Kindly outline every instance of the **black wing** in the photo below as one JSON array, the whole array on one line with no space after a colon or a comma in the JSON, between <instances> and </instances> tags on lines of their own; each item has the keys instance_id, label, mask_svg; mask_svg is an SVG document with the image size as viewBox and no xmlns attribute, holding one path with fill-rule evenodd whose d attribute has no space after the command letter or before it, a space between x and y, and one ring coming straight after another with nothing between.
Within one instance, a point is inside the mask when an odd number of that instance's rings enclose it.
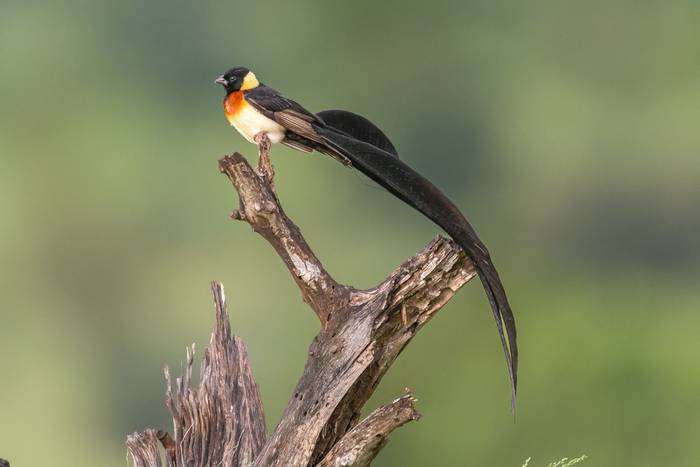
<instances>
[{"instance_id":1,"label":"black wing","mask_svg":"<svg viewBox=\"0 0 700 467\"><path fill-rule=\"evenodd\" d=\"M313 128L311 123L323 124L323 122L319 117L312 113L296 102L283 96L276 90L265 85L261 85L257 87L244 92L244 99L257 110L267 117L275 121L286 129L295 133L309 140L319 143L323 141Z\"/></svg>"},{"instance_id":2,"label":"black wing","mask_svg":"<svg viewBox=\"0 0 700 467\"><path fill-rule=\"evenodd\" d=\"M356 139L372 145L397 157L398 153L390 140L379 128L366 118L348 111L338 110L328 110L315 114L309 111L295 101L287 98L274 89L262 84L255 88L244 91L245 100L265 116L275 121L296 135L288 135L284 143L291 147L308 153L314 149L321 150L325 145L323 140L314 129L314 125L329 127ZM332 155L348 166L348 161L345 157L339 158L337 153L333 150ZM308 142L321 143L321 147Z\"/></svg>"},{"instance_id":3,"label":"black wing","mask_svg":"<svg viewBox=\"0 0 700 467\"><path fill-rule=\"evenodd\" d=\"M291 111L302 116L309 121L322 122L322 120L312 113L296 102L283 96L277 90L262 84L259 87L244 91L244 98L259 111L269 118L273 118L275 112Z\"/></svg>"}]
</instances>

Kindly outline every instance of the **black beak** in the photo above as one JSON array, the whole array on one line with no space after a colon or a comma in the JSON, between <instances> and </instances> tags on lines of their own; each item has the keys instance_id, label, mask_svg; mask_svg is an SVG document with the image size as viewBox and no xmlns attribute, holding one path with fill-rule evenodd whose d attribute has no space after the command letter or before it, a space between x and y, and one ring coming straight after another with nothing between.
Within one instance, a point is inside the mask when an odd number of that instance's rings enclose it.
<instances>
[{"instance_id":1,"label":"black beak","mask_svg":"<svg viewBox=\"0 0 700 467\"><path fill-rule=\"evenodd\" d=\"M223 75L219 77L213 82L216 84L220 84L225 86L227 84L227 80L225 79Z\"/></svg>"}]
</instances>

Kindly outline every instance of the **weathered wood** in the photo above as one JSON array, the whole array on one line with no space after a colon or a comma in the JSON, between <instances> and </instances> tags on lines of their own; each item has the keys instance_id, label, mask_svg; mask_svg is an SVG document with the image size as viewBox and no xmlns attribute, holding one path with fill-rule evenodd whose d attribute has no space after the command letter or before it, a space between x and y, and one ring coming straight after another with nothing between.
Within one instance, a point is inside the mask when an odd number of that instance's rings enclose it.
<instances>
[{"instance_id":1,"label":"weathered wood","mask_svg":"<svg viewBox=\"0 0 700 467\"><path fill-rule=\"evenodd\" d=\"M168 467L216 466L250 466L264 444L266 431L263 409L258 387L252 375L245 346L240 338L231 334L223 287L218 283L212 283L216 314L216 325L202 360L199 386L196 390L191 388L191 382L194 360L194 345L187 349L187 360L182 376L177 378L173 384L169 369L164 369L167 383L166 402L173 418L174 440L165 432L150 430L130 436L127 441L127 447L137 467L161 467L159 444L163 446Z\"/></svg>"},{"instance_id":2,"label":"weathered wood","mask_svg":"<svg viewBox=\"0 0 700 467\"><path fill-rule=\"evenodd\" d=\"M194 345L188 352L187 366L182 377L177 379L174 388L167 368L166 373L167 382L166 402L173 418L177 466L250 465L264 444L266 430L262 404L258 388L253 378L244 344L241 339L231 334L223 287L217 283L212 283L216 313L216 325L208 347L204 353L200 374L200 383L197 392L190 389L194 352Z\"/></svg>"},{"instance_id":3,"label":"weathered wood","mask_svg":"<svg viewBox=\"0 0 700 467\"><path fill-rule=\"evenodd\" d=\"M364 420L344 435L317 465L317 467L361 467L368 466L388 441L388 435L395 429L410 421L419 419L420 415L416 410L414 404L415 398L409 393L385 406L380 407L373 412Z\"/></svg>"},{"instance_id":4,"label":"weathered wood","mask_svg":"<svg viewBox=\"0 0 700 467\"><path fill-rule=\"evenodd\" d=\"M260 172L267 175L256 173L238 152L219 161L220 170L227 175L238 191L240 207L232 213L231 218L248 222L256 232L263 236L273 247L284 262L301 290L303 299L315 312L322 324L326 323L334 313L347 305L351 289L336 282L325 270L301 234L300 230L285 214L277 199L268 177L272 170L266 162L268 156L262 156Z\"/></svg>"},{"instance_id":5,"label":"weathered wood","mask_svg":"<svg viewBox=\"0 0 700 467\"><path fill-rule=\"evenodd\" d=\"M404 347L422 326L474 273L466 267L461 255L449 241L438 238L417 255L395 271L390 278L371 290L353 292L351 301L347 309L339 311L336 316L311 344L307 365L282 418L255 465L307 465L318 460L357 422L361 409L373 392L382 377Z\"/></svg>"},{"instance_id":6,"label":"weathered wood","mask_svg":"<svg viewBox=\"0 0 700 467\"><path fill-rule=\"evenodd\" d=\"M239 208L230 216L248 223L273 246L296 281L304 300L315 312L321 324L321 330L310 346L307 364L291 398L274 432L265 441L262 405L248 365L243 344L230 334L222 291L217 302L217 329L224 326L221 322L226 317L225 331L216 331L202 365L219 368L214 384L202 384L195 394L188 389L193 361L192 353L188 352L188 363L182 380L178 379L175 394L168 390L168 405L173 415L176 465L269 466L318 466L368 465L384 444L391 430L418 417L409 394L375 411L360 423L360 412L386 372L402 350L429 319L467 282L475 276L475 270L460 248L450 240L438 237L399 267L379 285L367 290L359 290L336 282L324 268L303 237L299 229L284 213L273 184L274 171L270 163L267 142L261 139L258 171L254 170L241 154L236 153L219 161L219 169L229 178L239 195ZM138 437L130 441L130 453L135 456L131 444L146 457L153 452L142 448ZM220 415L230 407L232 416L227 418ZM145 432L141 436L154 443L153 437ZM209 372L202 370L203 380ZM207 396L213 390L217 397ZM247 390L236 389L242 384Z\"/></svg>"},{"instance_id":7,"label":"weathered wood","mask_svg":"<svg viewBox=\"0 0 700 467\"><path fill-rule=\"evenodd\" d=\"M162 467L161 456L156 429L148 429L141 433L135 433L127 437L126 445L135 467Z\"/></svg>"}]
</instances>

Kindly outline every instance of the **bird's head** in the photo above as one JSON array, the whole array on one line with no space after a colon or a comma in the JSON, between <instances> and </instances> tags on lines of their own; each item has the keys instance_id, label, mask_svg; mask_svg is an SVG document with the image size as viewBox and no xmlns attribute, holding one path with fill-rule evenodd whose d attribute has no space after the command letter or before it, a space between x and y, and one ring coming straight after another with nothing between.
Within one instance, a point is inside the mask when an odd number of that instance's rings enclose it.
<instances>
[{"instance_id":1,"label":"bird's head","mask_svg":"<svg viewBox=\"0 0 700 467\"><path fill-rule=\"evenodd\" d=\"M235 91L252 89L256 87L260 84L257 79L254 73L245 67L235 67L227 71L215 80L215 84L221 84L225 89L227 93L235 92Z\"/></svg>"}]
</instances>

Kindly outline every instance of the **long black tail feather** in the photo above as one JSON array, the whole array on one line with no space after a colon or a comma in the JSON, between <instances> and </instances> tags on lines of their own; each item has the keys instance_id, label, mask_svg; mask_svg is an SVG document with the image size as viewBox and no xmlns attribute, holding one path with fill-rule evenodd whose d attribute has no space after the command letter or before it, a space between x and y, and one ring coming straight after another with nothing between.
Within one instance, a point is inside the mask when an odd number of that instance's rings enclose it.
<instances>
[{"instance_id":1,"label":"long black tail feather","mask_svg":"<svg viewBox=\"0 0 700 467\"><path fill-rule=\"evenodd\" d=\"M511 388L512 406L514 411L517 389L518 351L515 320L500 278L492 262L488 251L459 209L434 185L398 158L391 142L379 131L394 152L388 152L386 143L380 148L366 141L375 141L374 136L367 137L367 132L354 130L354 138L352 124L339 131L331 127L333 123L343 122L344 116L340 115L338 119L330 118L321 113L326 125L314 125L315 130L325 143L316 147L320 152L339 154L349 159L354 167L382 186L403 201L416 209L441 227L462 247L474 264L487 295L493 312L508 367ZM368 128L364 122L355 120L362 128Z\"/></svg>"}]
</instances>

